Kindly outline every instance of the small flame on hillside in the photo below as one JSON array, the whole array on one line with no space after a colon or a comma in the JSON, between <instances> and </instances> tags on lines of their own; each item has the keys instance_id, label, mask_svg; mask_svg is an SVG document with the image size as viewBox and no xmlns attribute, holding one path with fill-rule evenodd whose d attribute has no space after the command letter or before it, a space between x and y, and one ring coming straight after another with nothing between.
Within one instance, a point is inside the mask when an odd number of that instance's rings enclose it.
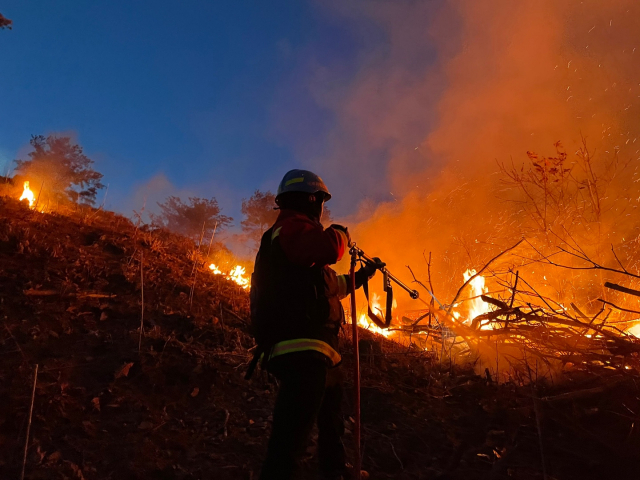
<instances>
[{"instance_id":1,"label":"small flame on hillside","mask_svg":"<svg viewBox=\"0 0 640 480\"><path fill-rule=\"evenodd\" d=\"M248 278L246 276L246 271L244 267L237 265L230 271L226 274L222 272L218 266L212 263L209 267L213 274L218 275L223 275L227 279L233 281L244 289L250 288L250 283Z\"/></svg>"},{"instance_id":2,"label":"small flame on hillside","mask_svg":"<svg viewBox=\"0 0 640 480\"><path fill-rule=\"evenodd\" d=\"M29 186L30 182L29 181L25 181L23 185L23 192L20 198L19 197L19 201L27 200L31 209L35 209L35 196L33 192L31 190Z\"/></svg>"}]
</instances>

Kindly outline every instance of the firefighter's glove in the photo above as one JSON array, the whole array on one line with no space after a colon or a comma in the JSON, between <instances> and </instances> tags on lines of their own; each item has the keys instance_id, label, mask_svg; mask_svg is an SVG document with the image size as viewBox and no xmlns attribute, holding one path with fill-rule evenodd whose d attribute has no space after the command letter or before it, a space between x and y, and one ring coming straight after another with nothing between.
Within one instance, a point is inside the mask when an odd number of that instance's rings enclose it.
<instances>
[{"instance_id":1,"label":"firefighter's glove","mask_svg":"<svg viewBox=\"0 0 640 480\"><path fill-rule=\"evenodd\" d=\"M387 265L377 257L373 258L375 263L368 262L356 272L356 288L360 288L364 283L372 278L375 274L378 269L382 268Z\"/></svg>"},{"instance_id":2,"label":"firefighter's glove","mask_svg":"<svg viewBox=\"0 0 640 480\"><path fill-rule=\"evenodd\" d=\"M371 279L380 268L383 268L387 265L379 259L381 258L375 257L373 259L375 263L369 262L365 263L365 265L359 270L364 272L362 274L367 276L367 279Z\"/></svg>"},{"instance_id":3,"label":"firefighter's glove","mask_svg":"<svg viewBox=\"0 0 640 480\"><path fill-rule=\"evenodd\" d=\"M330 227L338 232L344 237L345 241L345 247L349 245L351 241L350 235L347 227L337 224L332 224Z\"/></svg>"}]
</instances>

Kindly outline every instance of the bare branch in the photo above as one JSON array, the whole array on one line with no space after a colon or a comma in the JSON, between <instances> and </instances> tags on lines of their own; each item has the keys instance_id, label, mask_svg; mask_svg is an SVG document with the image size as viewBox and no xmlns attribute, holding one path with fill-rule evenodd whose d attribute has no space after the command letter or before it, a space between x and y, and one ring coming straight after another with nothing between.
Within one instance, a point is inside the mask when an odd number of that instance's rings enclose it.
<instances>
[{"instance_id":1,"label":"bare branch","mask_svg":"<svg viewBox=\"0 0 640 480\"><path fill-rule=\"evenodd\" d=\"M608 282L605 282L604 286L607 288L619 291L628 294L640 297L640 291L632 289Z\"/></svg>"},{"instance_id":2,"label":"bare branch","mask_svg":"<svg viewBox=\"0 0 640 480\"><path fill-rule=\"evenodd\" d=\"M519 246L525 239L523 238L514 245L501 252L490 260L474 275L469 278L460 288L451 302L447 310L447 315L451 315L451 311L457 300L466 286L474 279L480 275L496 260L505 254Z\"/></svg>"},{"instance_id":3,"label":"bare branch","mask_svg":"<svg viewBox=\"0 0 640 480\"><path fill-rule=\"evenodd\" d=\"M603 303L604 304L609 305L614 308L621 311L637 314L640 314L640 311L637 311L623 308L611 302L603 300L604 299L597 299L598 301Z\"/></svg>"}]
</instances>

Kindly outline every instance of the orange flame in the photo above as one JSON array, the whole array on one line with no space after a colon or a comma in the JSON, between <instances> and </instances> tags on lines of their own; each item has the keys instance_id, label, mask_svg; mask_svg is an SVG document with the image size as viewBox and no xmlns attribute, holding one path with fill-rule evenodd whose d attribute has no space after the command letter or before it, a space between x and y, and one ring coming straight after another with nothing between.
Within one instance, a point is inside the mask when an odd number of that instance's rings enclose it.
<instances>
[{"instance_id":1,"label":"orange flame","mask_svg":"<svg viewBox=\"0 0 640 480\"><path fill-rule=\"evenodd\" d=\"M489 291L485 286L485 278L478 274L469 284L472 298L467 301L469 310L465 320L462 323L469 324L478 316L490 312L491 308L479 297ZM463 274L464 281L466 282L477 273L475 269L467 269ZM493 329L494 327L491 323L480 325L480 329L484 330ZM459 311L453 311L452 314L455 319L458 320L463 316ZM459 307L457 303L454 307Z\"/></svg>"},{"instance_id":2,"label":"orange flame","mask_svg":"<svg viewBox=\"0 0 640 480\"><path fill-rule=\"evenodd\" d=\"M366 313L361 313L358 317L358 325L374 333L376 333L385 337L390 337L394 332L390 331L387 329L382 329L370 321ZM373 312L380 314L382 311L380 307L380 296L373 292L372 297L371 308ZM394 301L394 309L396 306L395 299Z\"/></svg>"},{"instance_id":3,"label":"orange flame","mask_svg":"<svg viewBox=\"0 0 640 480\"><path fill-rule=\"evenodd\" d=\"M640 323L637 323L625 331L627 332L626 333L633 335L638 338L640 338Z\"/></svg>"},{"instance_id":4,"label":"orange flame","mask_svg":"<svg viewBox=\"0 0 640 480\"><path fill-rule=\"evenodd\" d=\"M23 192L20 198L19 197L19 201L21 201L26 199L28 202L31 209L35 209L35 196L34 194L29 187L29 181L25 181L23 185Z\"/></svg>"},{"instance_id":5,"label":"orange flame","mask_svg":"<svg viewBox=\"0 0 640 480\"><path fill-rule=\"evenodd\" d=\"M469 315L467 322L468 324L476 317L489 311L486 304L482 300L480 297L489 290L485 287L485 278L479 274L469 284L473 297L478 297L470 300ZM464 272L463 277L465 282L467 281L477 273L475 269L469 269Z\"/></svg>"},{"instance_id":6,"label":"orange flame","mask_svg":"<svg viewBox=\"0 0 640 480\"><path fill-rule=\"evenodd\" d=\"M246 274L245 268L239 265L237 265L229 272L225 274L219 269L219 267L212 263L209 267L213 274L218 275L223 275L227 279L233 281L244 289L250 288L250 283L249 279L245 276Z\"/></svg>"}]
</instances>

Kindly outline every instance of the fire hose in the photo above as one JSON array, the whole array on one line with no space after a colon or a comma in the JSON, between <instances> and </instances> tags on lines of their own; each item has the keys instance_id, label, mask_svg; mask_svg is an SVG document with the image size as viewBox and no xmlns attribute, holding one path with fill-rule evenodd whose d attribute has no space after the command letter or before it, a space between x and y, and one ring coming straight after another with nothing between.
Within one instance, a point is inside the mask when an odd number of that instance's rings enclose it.
<instances>
[{"instance_id":1,"label":"fire hose","mask_svg":"<svg viewBox=\"0 0 640 480\"><path fill-rule=\"evenodd\" d=\"M395 283L401 288L408 292L412 299L419 299L419 292L409 287L388 271L385 264L369 256L352 241L350 248L351 261L350 266L351 303L352 337L354 352L354 369L353 373L355 410L354 415L354 441L355 455L354 470L356 480L360 480L361 464L361 454L360 450L361 440L360 403L360 376L359 353L358 331L355 293L356 289L355 274L355 268L358 261L366 264L375 266L383 275L383 287L387 296L385 316L384 320L371 310L369 299L368 280L363 285L363 290L367 299L368 311L369 318L379 327L384 329L389 327L392 319L393 293L391 282Z\"/></svg>"}]
</instances>

